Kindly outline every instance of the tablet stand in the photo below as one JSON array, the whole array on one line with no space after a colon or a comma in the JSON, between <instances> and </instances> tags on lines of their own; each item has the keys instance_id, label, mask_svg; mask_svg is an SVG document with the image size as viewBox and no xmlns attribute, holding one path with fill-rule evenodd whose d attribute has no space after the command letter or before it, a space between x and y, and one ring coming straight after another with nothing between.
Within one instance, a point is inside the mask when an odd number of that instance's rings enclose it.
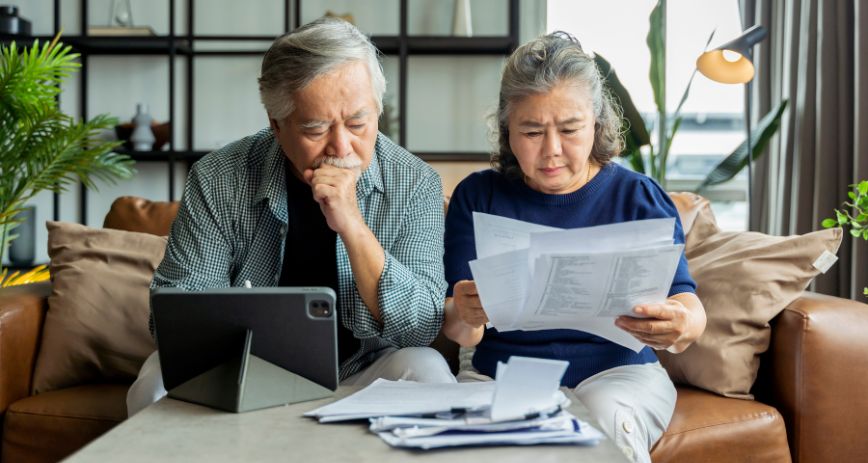
<instances>
[{"instance_id":1,"label":"tablet stand","mask_svg":"<svg viewBox=\"0 0 868 463\"><path fill-rule=\"evenodd\" d=\"M169 391L169 397L196 403L232 412L242 412L329 397L333 395L333 391L316 383L251 354L253 332L248 328L242 351L222 364L191 379Z\"/></svg>"}]
</instances>

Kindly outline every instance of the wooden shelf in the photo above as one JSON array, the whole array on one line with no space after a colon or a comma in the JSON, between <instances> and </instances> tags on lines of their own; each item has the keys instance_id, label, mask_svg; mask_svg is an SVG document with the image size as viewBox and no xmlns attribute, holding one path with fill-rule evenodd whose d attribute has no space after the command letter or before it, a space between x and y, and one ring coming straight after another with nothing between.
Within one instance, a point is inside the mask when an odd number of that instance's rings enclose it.
<instances>
[{"instance_id":1,"label":"wooden shelf","mask_svg":"<svg viewBox=\"0 0 868 463\"><path fill-rule=\"evenodd\" d=\"M96 56L129 57L150 56L167 58L168 113L174 127L173 139L174 145L187 146L209 145L203 140L196 140L195 126L197 58L205 62L207 57L254 57L261 58L278 34L255 33L250 35L233 35L234 28L226 28L226 34L196 34L196 0L170 0L167 5L169 31L153 36L95 36L86 34L90 27L87 0L71 8L78 11L77 26L72 26L74 31L83 31L78 35L72 34L60 36L60 41L82 55L77 118L87 120L91 115L89 105L89 69L93 61L86 58ZM399 2L399 32L385 35L373 35L370 40L383 54L398 62L398 79L390 84L396 91L395 113L399 130L392 137L397 144L407 145L408 84L409 62L420 56L464 56L502 58L509 54L519 45L519 0L503 0L502 4L508 11L508 32L503 36L483 36L469 37L413 35L408 32L408 0ZM169 199L176 199L176 162L189 166L211 152L191 149L179 149L170 151L145 151L117 150L138 163L160 163L167 168ZM424 151L410 151L425 161L472 162L488 161L490 153L456 150L452 152ZM303 0L283 0L284 9L273 13L282 16L282 31L289 31L300 26ZM0 45L14 41L29 48L37 38L41 44L52 41L55 35L13 36L0 34ZM60 16L62 0L49 0L53 5L53 30L57 32L74 23L73 18ZM82 188L78 200L79 222L86 224L88 215L88 191ZM59 195L54 196L54 219L59 217ZM186 72L176 72L180 65Z\"/></svg>"},{"instance_id":2,"label":"wooden shelf","mask_svg":"<svg viewBox=\"0 0 868 463\"><path fill-rule=\"evenodd\" d=\"M63 42L73 46L75 50L83 54L102 55L168 55L172 53L172 46L175 46L175 54L188 54L192 52L189 41L184 38L163 36L144 37L140 36L69 36L60 38Z\"/></svg>"},{"instance_id":3,"label":"wooden shelf","mask_svg":"<svg viewBox=\"0 0 868 463\"><path fill-rule=\"evenodd\" d=\"M412 36L407 38L408 44L408 53L413 54L486 55L508 55L513 51L514 41L509 37L440 37Z\"/></svg>"},{"instance_id":4,"label":"wooden shelf","mask_svg":"<svg viewBox=\"0 0 868 463\"><path fill-rule=\"evenodd\" d=\"M116 153L128 155L136 162L153 162L176 161L196 161L209 152L204 151L136 151L126 150L115 150Z\"/></svg>"},{"instance_id":5,"label":"wooden shelf","mask_svg":"<svg viewBox=\"0 0 868 463\"><path fill-rule=\"evenodd\" d=\"M267 49L236 50L220 48L197 50L190 44L200 41L254 42L274 40L272 36L148 36L61 36L61 42L72 46L78 53L94 55L169 55L173 44L177 55L219 55L223 56L242 55L262 55ZM462 37L440 36L410 36L406 39L408 55L507 55L512 52L516 44L511 37ZM400 55L401 38L397 36L374 36L370 39L382 53L388 55ZM42 43L52 40L52 36L35 36L31 37L0 35L0 43L16 41L29 46L36 38Z\"/></svg>"},{"instance_id":6,"label":"wooden shelf","mask_svg":"<svg viewBox=\"0 0 868 463\"><path fill-rule=\"evenodd\" d=\"M486 152L472 152L464 151L442 152L414 151L409 151L427 162L433 161L450 162L486 162L490 160L490 153Z\"/></svg>"},{"instance_id":7,"label":"wooden shelf","mask_svg":"<svg viewBox=\"0 0 868 463\"><path fill-rule=\"evenodd\" d=\"M144 151L114 150L120 154L125 154L131 157L135 162L155 162L178 161L195 162L213 151ZM484 152L457 151L451 152L410 151L414 154L425 161L476 162L484 162L490 160L490 153Z\"/></svg>"}]
</instances>

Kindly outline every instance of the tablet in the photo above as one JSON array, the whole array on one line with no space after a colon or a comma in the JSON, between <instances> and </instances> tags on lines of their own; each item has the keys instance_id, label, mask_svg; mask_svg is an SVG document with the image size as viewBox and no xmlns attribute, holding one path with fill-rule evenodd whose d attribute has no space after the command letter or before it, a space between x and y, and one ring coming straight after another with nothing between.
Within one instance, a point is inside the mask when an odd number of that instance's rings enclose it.
<instances>
[{"instance_id":1,"label":"tablet","mask_svg":"<svg viewBox=\"0 0 868 463\"><path fill-rule=\"evenodd\" d=\"M155 288L151 294L151 305L154 317L155 331L164 384L169 396L232 411L242 411L323 397L323 393L334 391L339 382L336 319L336 296L329 287L262 287L254 288L232 287L192 292L176 288Z\"/></svg>"}]
</instances>

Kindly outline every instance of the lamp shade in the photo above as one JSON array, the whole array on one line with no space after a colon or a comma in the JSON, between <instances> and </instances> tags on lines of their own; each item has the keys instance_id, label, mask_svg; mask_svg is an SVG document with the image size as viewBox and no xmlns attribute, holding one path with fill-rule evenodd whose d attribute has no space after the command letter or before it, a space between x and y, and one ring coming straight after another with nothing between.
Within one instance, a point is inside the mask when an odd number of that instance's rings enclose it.
<instances>
[{"instance_id":1,"label":"lamp shade","mask_svg":"<svg viewBox=\"0 0 868 463\"><path fill-rule=\"evenodd\" d=\"M754 77L755 71L753 63L750 59L752 47L767 36L767 31L762 25L755 25L746 31L739 37L701 55L697 60L696 64L697 70L710 79L722 83L736 84L749 82ZM725 51L737 53L737 59L729 59Z\"/></svg>"}]
</instances>

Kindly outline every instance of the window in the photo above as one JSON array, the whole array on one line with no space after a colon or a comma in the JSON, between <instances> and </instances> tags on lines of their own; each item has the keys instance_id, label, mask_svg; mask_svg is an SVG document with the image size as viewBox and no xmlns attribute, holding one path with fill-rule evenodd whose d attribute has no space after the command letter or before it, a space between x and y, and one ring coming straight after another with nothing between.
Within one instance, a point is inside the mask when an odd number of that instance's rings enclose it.
<instances>
[{"instance_id":1,"label":"window","mask_svg":"<svg viewBox=\"0 0 868 463\"><path fill-rule=\"evenodd\" d=\"M610 62L644 118L650 130L658 118L649 77L650 56L646 42L649 26L649 17L656 0L610 0L606 2L566 0L548 0L547 31L563 30L575 36L587 51L601 54ZM693 190L716 164L732 152L744 139L744 86L718 84L697 73L693 81L689 96L682 110L683 122L673 141L668 162L668 188L674 191ZM699 2L688 0L669 0L667 4L667 30L666 101L667 111L674 112L695 67L695 60L702 53L711 31L715 32L710 49L741 34L738 4L736 0L710 0ZM746 192L746 173L742 172L731 181L702 193L712 201L715 214L722 229L745 230L747 221ZM651 129L652 137L657 133Z\"/></svg>"}]
</instances>

